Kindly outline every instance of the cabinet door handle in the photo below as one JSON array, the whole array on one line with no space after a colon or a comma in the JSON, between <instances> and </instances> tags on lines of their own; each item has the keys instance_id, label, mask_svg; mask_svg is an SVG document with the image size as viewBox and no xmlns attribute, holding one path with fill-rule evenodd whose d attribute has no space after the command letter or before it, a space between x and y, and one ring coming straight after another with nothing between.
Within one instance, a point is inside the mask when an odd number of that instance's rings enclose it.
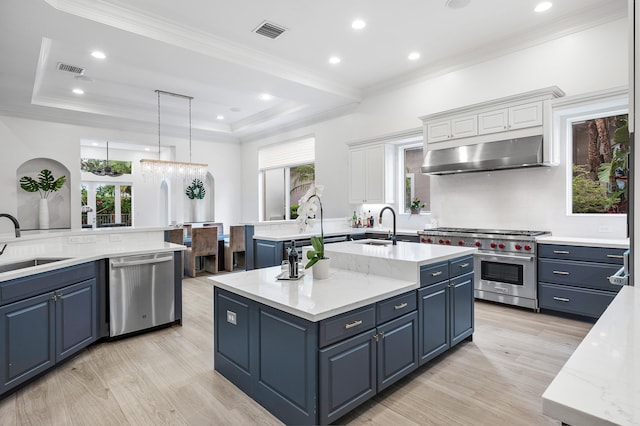
<instances>
[{"instance_id":1,"label":"cabinet door handle","mask_svg":"<svg viewBox=\"0 0 640 426\"><path fill-rule=\"evenodd\" d=\"M465 268L469 266L469 263L463 263L465 264L460 264L459 267L461 268Z\"/></svg>"},{"instance_id":2,"label":"cabinet door handle","mask_svg":"<svg viewBox=\"0 0 640 426\"><path fill-rule=\"evenodd\" d=\"M556 254L570 254L570 251L562 250L554 250L553 253Z\"/></svg>"},{"instance_id":3,"label":"cabinet door handle","mask_svg":"<svg viewBox=\"0 0 640 426\"><path fill-rule=\"evenodd\" d=\"M55 293L52 297L52 300L55 301L57 300L57 296Z\"/></svg>"},{"instance_id":4,"label":"cabinet door handle","mask_svg":"<svg viewBox=\"0 0 640 426\"><path fill-rule=\"evenodd\" d=\"M607 254L607 255L608 258L612 258L621 259L625 257L623 255Z\"/></svg>"},{"instance_id":5,"label":"cabinet door handle","mask_svg":"<svg viewBox=\"0 0 640 426\"><path fill-rule=\"evenodd\" d=\"M404 308L408 305L406 302L404 302L399 305L395 305L394 308L396 310L398 310Z\"/></svg>"},{"instance_id":6,"label":"cabinet door handle","mask_svg":"<svg viewBox=\"0 0 640 426\"><path fill-rule=\"evenodd\" d=\"M377 333L376 335L374 335L372 336L375 341L378 342L379 336Z\"/></svg>"},{"instance_id":7,"label":"cabinet door handle","mask_svg":"<svg viewBox=\"0 0 640 426\"><path fill-rule=\"evenodd\" d=\"M379 334L381 336L379 337L383 339L385 338L384 334L385 333L381 331Z\"/></svg>"},{"instance_id":8,"label":"cabinet door handle","mask_svg":"<svg viewBox=\"0 0 640 426\"><path fill-rule=\"evenodd\" d=\"M564 271L558 271L554 270L553 273L559 275L568 275L571 273Z\"/></svg>"},{"instance_id":9,"label":"cabinet door handle","mask_svg":"<svg viewBox=\"0 0 640 426\"><path fill-rule=\"evenodd\" d=\"M357 326L362 324L364 322L361 320L357 320L351 323L345 324L345 329L350 329Z\"/></svg>"},{"instance_id":10,"label":"cabinet door handle","mask_svg":"<svg viewBox=\"0 0 640 426\"><path fill-rule=\"evenodd\" d=\"M566 302L570 302L570 299L569 298L559 297L554 296L553 299L557 301Z\"/></svg>"},{"instance_id":11,"label":"cabinet door handle","mask_svg":"<svg viewBox=\"0 0 640 426\"><path fill-rule=\"evenodd\" d=\"M434 277L441 275L444 272L440 271L436 271L438 272L433 272L432 275Z\"/></svg>"}]
</instances>

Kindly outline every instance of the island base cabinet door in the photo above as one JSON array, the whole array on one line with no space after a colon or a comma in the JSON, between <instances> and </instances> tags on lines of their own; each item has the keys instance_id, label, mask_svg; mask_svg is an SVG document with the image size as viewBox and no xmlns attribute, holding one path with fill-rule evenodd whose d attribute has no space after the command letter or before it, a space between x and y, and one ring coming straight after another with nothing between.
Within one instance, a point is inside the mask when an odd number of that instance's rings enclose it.
<instances>
[{"instance_id":1,"label":"island base cabinet door","mask_svg":"<svg viewBox=\"0 0 640 426\"><path fill-rule=\"evenodd\" d=\"M450 279L451 303L451 347L452 347L472 335L474 330L474 295L473 272Z\"/></svg>"},{"instance_id":2,"label":"island base cabinet door","mask_svg":"<svg viewBox=\"0 0 640 426\"><path fill-rule=\"evenodd\" d=\"M420 361L421 365L427 362L446 351L450 346L450 325L449 318L450 314L448 289L449 281L444 281L418 290L420 333L419 343Z\"/></svg>"},{"instance_id":3,"label":"island base cabinet door","mask_svg":"<svg viewBox=\"0 0 640 426\"><path fill-rule=\"evenodd\" d=\"M76 353L97 339L97 309L96 280L92 279L56 291L56 362L64 359Z\"/></svg>"},{"instance_id":4,"label":"island base cabinet door","mask_svg":"<svg viewBox=\"0 0 640 426\"><path fill-rule=\"evenodd\" d=\"M363 333L319 351L319 424L327 424L333 422L376 394L376 344L374 337L376 330L372 329Z\"/></svg>"},{"instance_id":5,"label":"island base cabinet door","mask_svg":"<svg viewBox=\"0 0 640 426\"><path fill-rule=\"evenodd\" d=\"M254 242L254 265L256 269L281 265L283 253L283 243L280 241L256 240Z\"/></svg>"},{"instance_id":6,"label":"island base cabinet door","mask_svg":"<svg viewBox=\"0 0 640 426\"><path fill-rule=\"evenodd\" d=\"M377 376L377 392L381 391L416 369L418 365L418 316L416 311L401 317L383 324L377 328L377 363L378 367Z\"/></svg>"},{"instance_id":7,"label":"island base cabinet door","mask_svg":"<svg viewBox=\"0 0 640 426\"><path fill-rule=\"evenodd\" d=\"M216 287L214 301L214 368L230 380L247 394L251 394L251 375L250 360L251 340L250 331L252 327L250 323L250 302L246 299L220 290Z\"/></svg>"},{"instance_id":8,"label":"island base cabinet door","mask_svg":"<svg viewBox=\"0 0 640 426\"><path fill-rule=\"evenodd\" d=\"M266 306L258 305L258 354L253 359L252 371L256 371L254 379L255 399L286 424L304 425L317 423L317 349L318 339L317 324Z\"/></svg>"},{"instance_id":9,"label":"island base cabinet door","mask_svg":"<svg viewBox=\"0 0 640 426\"><path fill-rule=\"evenodd\" d=\"M0 378L1 382L0 393L1 394L46 370L55 364L55 307L53 299L55 293L46 294L4 306L0 308Z\"/></svg>"}]
</instances>

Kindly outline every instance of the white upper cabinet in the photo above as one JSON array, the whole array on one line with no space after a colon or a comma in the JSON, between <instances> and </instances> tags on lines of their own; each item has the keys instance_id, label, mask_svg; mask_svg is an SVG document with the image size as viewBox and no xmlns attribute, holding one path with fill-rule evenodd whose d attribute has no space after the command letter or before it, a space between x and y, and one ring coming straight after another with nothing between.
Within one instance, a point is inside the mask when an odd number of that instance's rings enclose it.
<instances>
[{"instance_id":1,"label":"white upper cabinet","mask_svg":"<svg viewBox=\"0 0 640 426\"><path fill-rule=\"evenodd\" d=\"M486 112L478 114L478 130L477 134L487 134L538 126L542 126L543 122L542 113L542 102L534 102Z\"/></svg>"},{"instance_id":2,"label":"white upper cabinet","mask_svg":"<svg viewBox=\"0 0 640 426\"><path fill-rule=\"evenodd\" d=\"M349 148L349 202L355 204L369 203L370 204L380 204L393 202L393 182L395 181L393 177L393 149L383 144L369 146Z\"/></svg>"},{"instance_id":3,"label":"white upper cabinet","mask_svg":"<svg viewBox=\"0 0 640 426\"><path fill-rule=\"evenodd\" d=\"M473 136L478 135L478 119L477 115L466 115L468 116L453 117L450 119L438 120L427 123L427 140L430 142L438 142L458 138Z\"/></svg>"}]
</instances>

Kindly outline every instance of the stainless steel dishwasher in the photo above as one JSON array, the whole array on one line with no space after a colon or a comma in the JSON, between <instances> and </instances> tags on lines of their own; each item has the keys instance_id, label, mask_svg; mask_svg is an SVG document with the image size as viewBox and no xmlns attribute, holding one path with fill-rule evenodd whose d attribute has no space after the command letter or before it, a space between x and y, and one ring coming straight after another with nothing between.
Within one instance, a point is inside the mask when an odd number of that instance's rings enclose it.
<instances>
[{"instance_id":1,"label":"stainless steel dishwasher","mask_svg":"<svg viewBox=\"0 0 640 426\"><path fill-rule=\"evenodd\" d=\"M154 254L131 256L109 259L109 306L110 336L116 336L142 330L167 323L173 322L175 318L174 265L173 253L160 253Z\"/></svg>"}]
</instances>

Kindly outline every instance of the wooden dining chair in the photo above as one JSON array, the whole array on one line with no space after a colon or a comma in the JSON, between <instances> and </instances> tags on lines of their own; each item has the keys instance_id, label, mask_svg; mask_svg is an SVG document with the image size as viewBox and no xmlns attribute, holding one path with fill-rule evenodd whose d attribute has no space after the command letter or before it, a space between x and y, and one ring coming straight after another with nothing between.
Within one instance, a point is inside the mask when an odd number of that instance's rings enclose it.
<instances>
[{"instance_id":1,"label":"wooden dining chair","mask_svg":"<svg viewBox=\"0 0 640 426\"><path fill-rule=\"evenodd\" d=\"M190 224L183 224L184 233L184 237L186 237L190 238L192 235L192 225Z\"/></svg>"},{"instance_id":2,"label":"wooden dining chair","mask_svg":"<svg viewBox=\"0 0 640 426\"><path fill-rule=\"evenodd\" d=\"M245 245L245 226L230 226L230 231L229 238L228 242L225 242L224 255L225 271L233 271L234 265L236 264L234 261L234 253L246 252Z\"/></svg>"},{"instance_id":3,"label":"wooden dining chair","mask_svg":"<svg viewBox=\"0 0 640 426\"><path fill-rule=\"evenodd\" d=\"M218 235L224 235L223 224L222 222L208 222L203 224L203 227L214 227L218 228Z\"/></svg>"},{"instance_id":4,"label":"wooden dining chair","mask_svg":"<svg viewBox=\"0 0 640 426\"><path fill-rule=\"evenodd\" d=\"M208 272L214 273L218 273L218 229L215 227L192 228L192 237L191 246L184 253L184 265L185 275L192 277L196 277L196 257L202 257L203 261L203 269Z\"/></svg>"}]
</instances>

